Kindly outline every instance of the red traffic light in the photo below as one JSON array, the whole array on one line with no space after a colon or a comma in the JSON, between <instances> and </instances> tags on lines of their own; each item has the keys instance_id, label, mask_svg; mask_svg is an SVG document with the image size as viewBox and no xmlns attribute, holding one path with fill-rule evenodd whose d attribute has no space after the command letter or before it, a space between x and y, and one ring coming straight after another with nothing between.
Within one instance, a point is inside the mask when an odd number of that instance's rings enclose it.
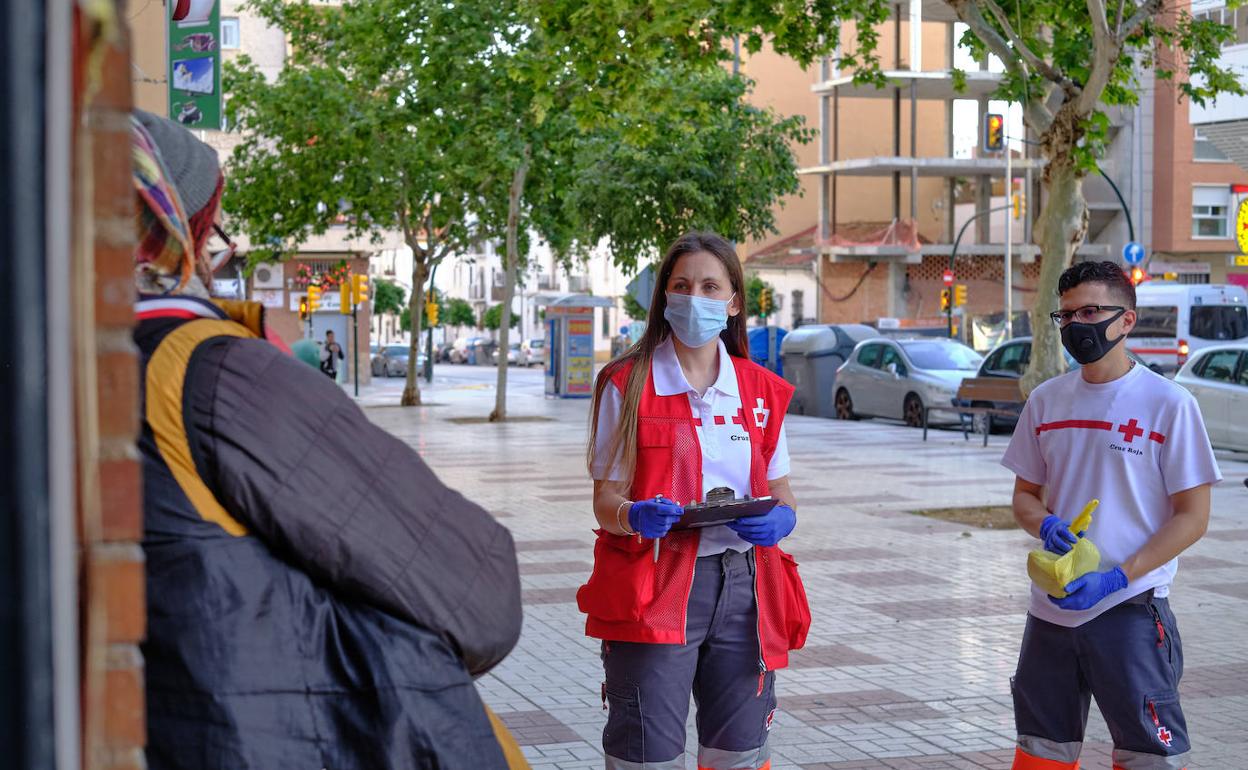
<instances>
[{"instance_id":1,"label":"red traffic light","mask_svg":"<svg viewBox=\"0 0 1248 770\"><path fill-rule=\"evenodd\" d=\"M1131 268L1130 274L1129 276L1132 284L1137 286L1141 283L1149 279L1149 277L1142 268L1136 266Z\"/></svg>"}]
</instances>

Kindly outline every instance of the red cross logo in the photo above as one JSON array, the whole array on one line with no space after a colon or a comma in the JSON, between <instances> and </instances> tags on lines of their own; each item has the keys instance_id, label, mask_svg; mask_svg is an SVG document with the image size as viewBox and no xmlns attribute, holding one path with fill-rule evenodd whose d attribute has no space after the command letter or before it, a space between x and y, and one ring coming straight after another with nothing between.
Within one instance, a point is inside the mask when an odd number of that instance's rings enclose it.
<instances>
[{"instance_id":1,"label":"red cross logo","mask_svg":"<svg viewBox=\"0 0 1248 770\"><path fill-rule=\"evenodd\" d=\"M1144 435L1144 431L1139 427L1136 419L1132 418L1129 422L1118 426L1117 430L1123 434L1124 438L1127 443L1132 443L1134 438Z\"/></svg>"},{"instance_id":2,"label":"red cross logo","mask_svg":"<svg viewBox=\"0 0 1248 770\"><path fill-rule=\"evenodd\" d=\"M1166 747L1170 747L1172 743L1172 734L1164 725L1157 728L1157 736L1160 742L1164 744Z\"/></svg>"},{"instance_id":3,"label":"red cross logo","mask_svg":"<svg viewBox=\"0 0 1248 770\"><path fill-rule=\"evenodd\" d=\"M738 409L731 419L734 424L744 426L745 426L743 408L738 408Z\"/></svg>"}]
</instances>

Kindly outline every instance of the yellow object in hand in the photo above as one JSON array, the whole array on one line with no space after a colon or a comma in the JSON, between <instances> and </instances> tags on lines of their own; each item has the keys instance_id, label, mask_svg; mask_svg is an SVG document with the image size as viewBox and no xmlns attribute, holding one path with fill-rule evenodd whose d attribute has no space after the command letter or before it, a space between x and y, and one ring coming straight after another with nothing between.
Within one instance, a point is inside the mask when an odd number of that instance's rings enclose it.
<instances>
[{"instance_id":1,"label":"yellow object in hand","mask_svg":"<svg viewBox=\"0 0 1248 770\"><path fill-rule=\"evenodd\" d=\"M1028 573L1033 582L1055 598L1064 598L1067 594L1064 587L1080 576L1099 569L1100 563L1100 553L1094 544L1080 533L1086 532L1091 522L1093 512L1099 504L1099 500L1093 498L1069 526L1070 531L1078 536L1077 543L1065 554L1060 555L1042 548L1030 551L1028 558Z\"/></svg>"}]
</instances>

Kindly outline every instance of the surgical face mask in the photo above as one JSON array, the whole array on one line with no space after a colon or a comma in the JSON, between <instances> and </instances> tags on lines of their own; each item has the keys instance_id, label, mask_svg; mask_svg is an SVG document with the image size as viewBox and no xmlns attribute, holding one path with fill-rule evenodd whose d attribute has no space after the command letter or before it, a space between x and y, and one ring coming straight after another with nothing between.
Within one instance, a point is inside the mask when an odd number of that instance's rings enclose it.
<instances>
[{"instance_id":1,"label":"surgical face mask","mask_svg":"<svg viewBox=\"0 0 1248 770\"><path fill-rule=\"evenodd\" d=\"M1100 360L1115 346L1125 338L1125 333L1110 341L1106 333L1109 326L1127 311L1121 310L1109 318L1097 323L1085 323L1073 321L1061 328L1061 339L1065 348L1080 365L1088 365Z\"/></svg>"},{"instance_id":2,"label":"surgical face mask","mask_svg":"<svg viewBox=\"0 0 1248 770\"><path fill-rule=\"evenodd\" d=\"M664 317L672 327L673 332L682 343L691 348L701 347L716 338L727 326L729 300L719 300L671 292L666 294L667 300Z\"/></svg>"}]
</instances>

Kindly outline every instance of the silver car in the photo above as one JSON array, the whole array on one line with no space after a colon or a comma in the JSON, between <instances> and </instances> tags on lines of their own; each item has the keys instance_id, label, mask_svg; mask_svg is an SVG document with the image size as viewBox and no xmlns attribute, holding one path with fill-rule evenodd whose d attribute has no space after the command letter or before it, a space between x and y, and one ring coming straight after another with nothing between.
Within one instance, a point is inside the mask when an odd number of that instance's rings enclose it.
<instances>
[{"instance_id":1,"label":"silver car","mask_svg":"<svg viewBox=\"0 0 1248 770\"><path fill-rule=\"evenodd\" d=\"M531 338L523 342L521 348L521 364L525 366L538 365L544 365L546 361L545 338Z\"/></svg>"},{"instance_id":2,"label":"silver car","mask_svg":"<svg viewBox=\"0 0 1248 770\"><path fill-rule=\"evenodd\" d=\"M1216 448L1248 451L1248 344L1240 343L1201 348L1175 375L1175 381L1191 392L1198 402L1211 443Z\"/></svg>"},{"instance_id":3,"label":"silver car","mask_svg":"<svg viewBox=\"0 0 1248 770\"><path fill-rule=\"evenodd\" d=\"M950 406L963 379L974 376L982 361L982 356L962 343L944 338L906 340L876 339L863 341L856 346L849 360L838 369L834 402L837 419L852 419L869 416L903 420L909 426L922 427L926 407Z\"/></svg>"}]
</instances>

